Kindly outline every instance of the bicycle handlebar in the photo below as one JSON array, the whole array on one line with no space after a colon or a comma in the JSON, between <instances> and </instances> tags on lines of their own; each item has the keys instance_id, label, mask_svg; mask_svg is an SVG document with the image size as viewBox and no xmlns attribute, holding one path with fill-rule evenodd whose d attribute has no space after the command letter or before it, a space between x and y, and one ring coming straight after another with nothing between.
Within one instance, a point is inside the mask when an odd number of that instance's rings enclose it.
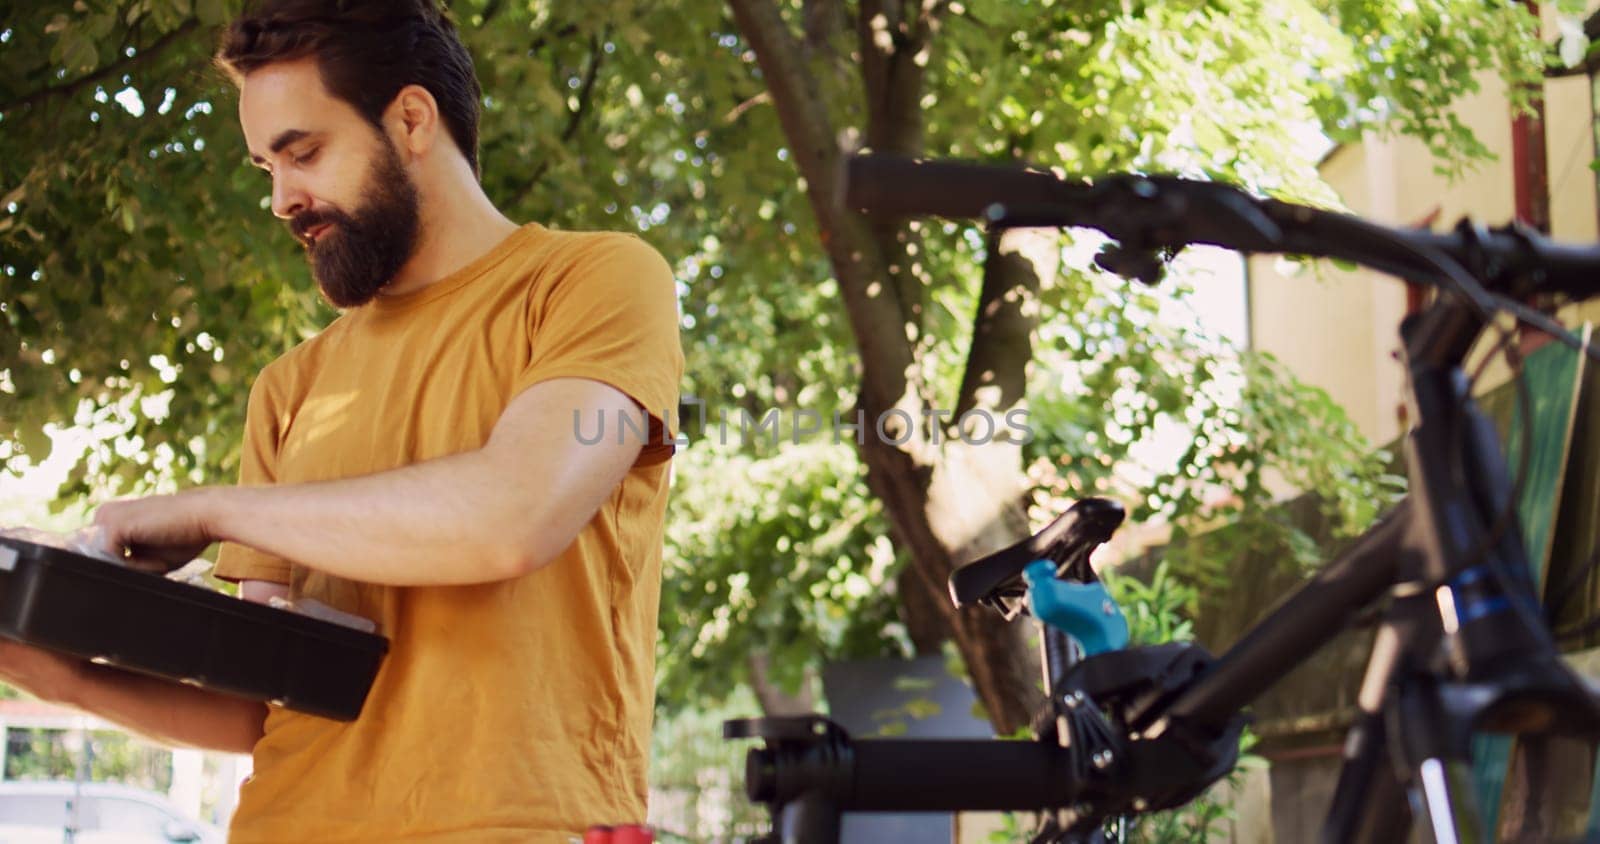
<instances>
[{"instance_id":1,"label":"bicycle handlebar","mask_svg":"<svg viewBox=\"0 0 1600 844\"><path fill-rule=\"evenodd\" d=\"M815 715L734 720L725 723L724 738L765 738L768 746L752 749L746 757L746 792L751 801L785 805L814 792L836 811L874 811L1035 810L1045 807L1064 807L1076 800L1082 784L1071 769L1073 759L1058 746L1032 741L855 739L834 723ZM990 773L977 782L971 775L975 768Z\"/></svg>"},{"instance_id":2,"label":"bicycle handlebar","mask_svg":"<svg viewBox=\"0 0 1600 844\"><path fill-rule=\"evenodd\" d=\"M1066 807L1075 799L1078 784L1070 769L1068 758L1059 748L1032 741L951 740L898 741L892 740L859 740L854 745L855 769L850 804L878 811L976 810L981 811L1030 811L1045 807ZM972 777L973 770L992 772L988 777Z\"/></svg>"},{"instance_id":3,"label":"bicycle handlebar","mask_svg":"<svg viewBox=\"0 0 1600 844\"><path fill-rule=\"evenodd\" d=\"M1128 249L1159 250L1197 244L1212 245L1247 253L1284 253L1350 260L1413 281L1438 284L1438 269L1415 253L1442 252L1488 283L1526 281L1517 294L1555 292L1585 299L1600 294L1600 247L1559 244L1517 225L1492 230L1463 223L1450 233L1387 227L1350 215L1272 199L1258 198L1227 184L1170 177L1119 174L1092 181L1061 179L1051 174L1014 167L869 155L852 158L847 165L847 202L857 210L884 215L981 218L1011 226L1084 227L1098 229Z\"/></svg>"}]
</instances>

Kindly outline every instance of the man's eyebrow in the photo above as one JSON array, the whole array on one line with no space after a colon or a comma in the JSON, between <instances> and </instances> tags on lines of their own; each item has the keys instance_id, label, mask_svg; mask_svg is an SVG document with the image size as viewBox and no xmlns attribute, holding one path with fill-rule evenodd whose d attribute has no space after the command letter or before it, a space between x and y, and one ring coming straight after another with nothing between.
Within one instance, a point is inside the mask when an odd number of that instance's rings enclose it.
<instances>
[{"instance_id":1,"label":"man's eyebrow","mask_svg":"<svg viewBox=\"0 0 1600 844\"><path fill-rule=\"evenodd\" d=\"M310 136L312 133L305 130L295 129L289 129L279 134L274 138L269 146L270 153L276 154L291 144ZM261 165L267 163L262 156L252 152L249 156L250 160L257 165Z\"/></svg>"}]
</instances>

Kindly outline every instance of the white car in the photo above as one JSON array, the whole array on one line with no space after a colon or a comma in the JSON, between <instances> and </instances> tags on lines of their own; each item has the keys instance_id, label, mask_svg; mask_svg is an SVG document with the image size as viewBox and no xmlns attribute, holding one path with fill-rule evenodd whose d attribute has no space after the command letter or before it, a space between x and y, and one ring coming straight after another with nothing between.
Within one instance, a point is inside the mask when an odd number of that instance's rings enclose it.
<instances>
[{"instance_id":1,"label":"white car","mask_svg":"<svg viewBox=\"0 0 1600 844\"><path fill-rule=\"evenodd\" d=\"M108 783L75 783L71 781L21 782L0 782L0 844L170 844L175 841L196 844L225 844L226 836L221 829L188 816L163 795L135 787Z\"/></svg>"}]
</instances>

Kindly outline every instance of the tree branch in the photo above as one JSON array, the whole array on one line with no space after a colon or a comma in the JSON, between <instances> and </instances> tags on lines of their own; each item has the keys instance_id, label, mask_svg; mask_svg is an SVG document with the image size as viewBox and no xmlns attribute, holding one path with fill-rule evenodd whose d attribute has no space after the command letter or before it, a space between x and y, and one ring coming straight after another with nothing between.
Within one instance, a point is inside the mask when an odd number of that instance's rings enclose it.
<instances>
[{"instance_id":1,"label":"tree branch","mask_svg":"<svg viewBox=\"0 0 1600 844\"><path fill-rule=\"evenodd\" d=\"M796 694L791 695L783 691L771 678L771 655L765 651L758 651L748 655L747 664L750 673L751 687L756 694L764 717L798 716L810 714L816 711L815 687L817 678L814 671L808 669L805 673L803 684Z\"/></svg>"},{"instance_id":2,"label":"tree branch","mask_svg":"<svg viewBox=\"0 0 1600 844\"><path fill-rule=\"evenodd\" d=\"M489 0L482 13L482 24L486 25L503 10L505 5L504 0Z\"/></svg>"},{"instance_id":3,"label":"tree branch","mask_svg":"<svg viewBox=\"0 0 1600 844\"><path fill-rule=\"evenodd\" d=\"M1548 79L1580 75L1593 75L1600 70L1600 53L1593 50L1594 42L1600 41L1600 12L1596 12L1585 19L1582 25L1582 31L1590 43L1591 48L1583 61L1571 67L1563 67L1547 66L1543 76Z\"/></svg>"},{"instance_id":4,"label":"tree branch","mask_svg":"<svg viewBox=\"0 0 1600 844\"><path fill-rule=\"evenodd\" d=\"M916 158L923 152L923 118L920 106L925 74L918 58L927 48L919 22L906 23L906 13L919 14L915 9L902 7L913 0L862 0L856 23L859 53L867 104L866 142L876 152ZM912 272L910 254L918 239L916 232L901 220L872 220L872 233L881 250L906 319L920 336L924 326L926 285Z\"/></svg>"},{"instance_id":5,"label":"tree branch","mask_svg":"<svg viewBox=\"0 0 1600 844\"><path fill-rule=\"evenodd\" d=\"M1568 67L1547 67L1544 72L1544 78L1551 79L1583 75L1593 75L1600 70L1600 53L1594 53L1578 64Z\"/></svg>"},{"instance_id":6,"label":"tree branch","mask_svg":"<svg viewBox=\"0 0 1600 844\"><path fill-rule=\"evenodd\" d=\"M746 111L758 105L765 104L771 105L771 98L768 91L764 90L759 93L742 101L725 115L723 119L724 123L729 124L737 122ZM709 130L702 130L695 136L700 137L708 135Z\"/></svg>"},{"instance_id":7,"label":"tree branch","mask_svg":"<svg viewBox=\"0 0 1600 844\"><path fill-rule=\"evenodd\" d=\"M839 0L803 0L802 6L804 22L805 44L811 48L820 48L826 46L833 33L835 24L840 18Z\"/></svg>"},{"instance_id":8,"label":"tree branch","mask_svg":"<svg viewBox=\"0 0 1600 844\"><path fill-rule=\"evenodd\" d=\"M894 1L863 0L857 27L868 106L867 141L874 151L905 156L915 156L922 152L921 94L923 89L925 56L920 62L918 57L929 48L926 31L919 23L909 26L900 20L900 11L894 8Z\"/></svg>"},{"instance_id":9,"label":"tree branch","mask_svg":"<svg viewBox=\"0 0 1600 844\"><path fill-rule=\"evenodd\" d=\"M599 36L592 36L590 62L578 93L579 101L577 107L570 113L568 123L562 134L562 141L570 141L575 135L591 104L593 91L603 59L602 39L607 36L608 30Z\"/></svg>"},{"instance_id":10,"label":"tree branch","mask_svg":"<svg viewBox=\"0 0 1600 844\"><path fill-rule=\"evenodd\" d=\"M987 252L991 257L985 262L983 284L974 323L974 329L955 410L955 419L972 409L981 409L992 414L1005 412L1016 406L1026 394L1026 365L1033 357L1032 336L1038 322L1038 303L1042 269L1038 264L1046 260L1025 255L1021 248L1030 236L1029 231L1012 229L998 235L988 235Z\"/></svg>"},{"instance_id":11,"label":"tree branch","mask_svg":"<svg viewBox=\"0 0 1600 844\"><path fill-rule=\"evenodd\" d=\"M549 43L552 37L557 40L564 40L578 33L580 28L575 24L565 24L552 33L547 31L543 33L529 45L529 54L535 53L545 48Z\"/></svg>"},{"instance_id":12,"label":"tree branch","mask_svg":"<svg viewBox=\"0 0 1600 844\"><path fill-rule=\"evenodd\" d=\"M879 135L877 114L884 106L894 47L889 17L881 0L861 0L856 22L858 49L867 103L868 120L867 143L874 151L904 154L903 151L890 149Z\"/></svg>"},{"instance_id":13,"label":"tree branch","mask_svg":"<svg viewBox=\"0 0 1600 844\"><path fill-rule=\"evenodd\" d=\"M918 30L916 36L918 40L927 44L940 27L945 16L949 12L951 4L950 0L922 0L921 9L918 18Z\"/></svg>"},{"instance_id":14,"label":"tree branch","mask_svg":"<svg viewBox=\"0 0 1600 844\"><path fill-rule=\"evenodd\" d=\"M69 96L87 86L114 75L133 68L158 55L183 36L199 26L199 18L190 18L178 27L164 34L148 47L136 50L133 56L125 56L72 81L61 85L44 87L26 95L0 105L0 114L9 114L16 110L56 96Z\"/></svg>"},{"instance_id":15,"label":"tree branch","mask_svg":"<svg viewBox=\"0 0 1600 844\"><path fill-rule=\"evenodd\" d=\"M603 58L602 43L608 33L608 28L599 35L591 35L590 42L591 50L587 69L579 90L577 108L569 110L567 123L560 137L563 142L572 141L591 105L593 90ZM523 201L540 182L551 164L548 157L541 161L534 172L507 203L508 207L513 207Z\"/></svg>"},{"instance_id":16,"label":"tree branch","mask_svg":"<svg viewBox=\"0 0 1600 844\"><path fill-rule=\"evenodd\" d=\"M863 408L871 417L895 405L904 397L915 359L905 330L906 314L897 290L883 283L887 276L885 261L862 216L845 209L843 154L835 138L835 129L816 82L803 60L803 48L771 0L729 0L738 28L754 52L795 163L806 183L807 195L842 293L863 366Z\"/></svg>"},{"instance_id":17,"label":"tree branch","mask_svg":"<svg viewBox=\"0 0 1600 844\"><path fill-rule=\"evenodd\" d=\"M788 144L802 176L810 182L809 192L826 200L819 213L829 218L835 218L843 208L841 187L834 179L820 179L838 165L840 156L831 119L817 91L817 86L803 59L803 48L789 30L780 13L770 0L730 0L736 23L755 53L765 87L777 112Z\"/></svg>"}]
</instances>

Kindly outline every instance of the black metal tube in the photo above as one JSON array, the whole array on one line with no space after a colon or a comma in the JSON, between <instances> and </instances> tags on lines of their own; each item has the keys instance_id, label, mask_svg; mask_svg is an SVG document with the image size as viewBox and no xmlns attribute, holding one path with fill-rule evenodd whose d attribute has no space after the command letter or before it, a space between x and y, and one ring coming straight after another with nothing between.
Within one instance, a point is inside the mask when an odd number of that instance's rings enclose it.
<instances>
[{"instance_id":1,"label":"black metal tube","mask_svg":"<svg viewBox=\"0 0 1600 844\"><path fill-rule=\"evenodd\" d=\"M1392 241L1443 251L1472 271L1484 263L1494 267L1496 278L1531 277L1533 292L1563 292L1583 299L1600 293L1600 246L1555 243L1526 230L1478 230L1441 233L1387 227L1356 217L1249 195L1232 186L1161 177L1106 176L1092 181L1058 179L1052 174L1003 165L947 161L913 161L878 154L851 158L846 165L846 202L850 207L876 214L979 218L993 205L1029 210L1030 225L1095 227L1115 239L1133 238L1152 246L1215 245L1244 252L1281 252L1354 260L1382 271L1426 283L1438 283L1438 269ZM1253 211L1261 216L1247 223L1243 218Z\"/></svg>"},{"instance_id":2,"label":"black metal tube","mask_svg":"<svg viewBox=\"0 0 1600 844\"><path fill-rule=\"evenodd\" d=\"M1320 839L1323 844L1346 844L1350 842L1377 844L1405 840L1411 820L1404 788L1396 779L1393 763L1387 751L1388 740L1382 713L1361 713L1347 735L1344 759L1333 800L1324 823Z\"/></svg>"},{"instance_id":3,"label":"black metal tube","mask_svg":"<svg viewBox=\"0 0 1600 844\"><path fill-rule=\"evenodd\" d=\"M1072 805L1082 785L1069 768L1069 752L1057 746L1030 741L954 740L864 740L853 740L854 769L849 794L839 802L844 811L1023 811Z\"/></svg>"},{"instance_id":4,"label":"black metal tube","mask_svg":"<svg viewBox=\"0 0 1600 844\"><path fill-rule=\"evenodd\" d=\"M780 844L839 844L842 821L840 810L822 794L806 793L786 804L775 819L776 833Z\"/></svg>"},{"instance_id":5,"label":"black metal tube","mask_svg":"<svg viewBox=\"0 0 1600 844\"><path fill-rule=\"evenodd\" d=\"M978 218L993 204L1046 204L1073 200L1082 196L1086 188L1079 184L1064 182L1048 172L1030 171L1022 167L947 161L922 161L882 155L852 157L847 163L847 203L852 207L878 214L919 215L927 214L955 218Z\"/></svg>"},{"instance_id":6,"label":"black metal tube","mask_svg":"<svg viewBox=\"0 0 1600 844\"><path fill-rule=\"evenodd\" d=\"M1175 720L1220 730L1243 708L1342 630L1351 615L1381 595L1396 579L1397 564L1404 548L1403 538L1409 527L1410 501L1401 503L1348 550L1298 589L1206 670L1205 674L1173 701L1166 714Z\"/></svg>"},{"instance_id":7,"label":"black metal tube","mask_svg":"<svg viewBox=\"0 0 1600 844\"><path fill-rule=\"evenodd\" d=\"M1043 655L1043 671L1046 694L1053 693L1055 686L1067 673L1076 661L1075 645L1070 635L1046 623L1040 622L1040 630Z\"/></svg>"}]
</instances>

